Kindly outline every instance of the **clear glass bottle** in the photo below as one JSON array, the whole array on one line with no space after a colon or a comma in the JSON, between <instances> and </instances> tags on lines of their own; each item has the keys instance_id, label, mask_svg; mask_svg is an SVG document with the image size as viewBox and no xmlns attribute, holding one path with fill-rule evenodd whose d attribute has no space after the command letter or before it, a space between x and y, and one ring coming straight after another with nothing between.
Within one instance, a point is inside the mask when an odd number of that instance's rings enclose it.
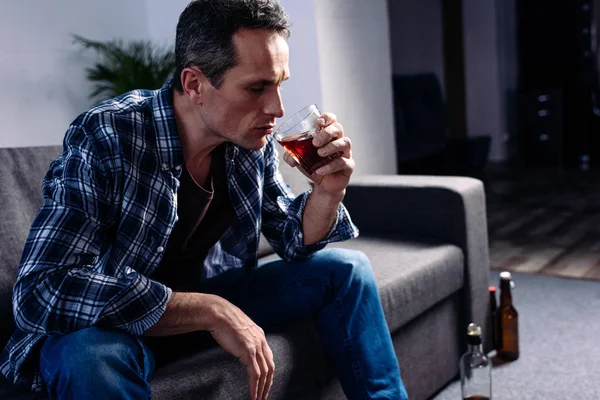
<instances>
[{"instance_id":1,"label":"clear glass bottle","mask_svg":"<svg viewBox=\"0 0 600 400\"><path fill-rule=\"evenodd\" d=\"M482 344L482 332L481 327L473 323L468 325L467 334L467 339L468 347L467 352L460 358L460 371L462 396L463 400L487 400L491 399L491 364L490 360L484 352Z\"/></svg>"}]
</instances>

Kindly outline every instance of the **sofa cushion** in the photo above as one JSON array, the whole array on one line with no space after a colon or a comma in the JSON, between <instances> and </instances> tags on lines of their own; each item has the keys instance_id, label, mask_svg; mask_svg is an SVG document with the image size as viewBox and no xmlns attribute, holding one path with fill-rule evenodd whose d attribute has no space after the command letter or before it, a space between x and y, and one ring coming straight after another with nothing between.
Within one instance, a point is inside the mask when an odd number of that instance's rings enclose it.
<instances>
[{"instance_id":1,"label":"sofa cushion","mask_svg":"<svg viewBox=\"0 0 600 400\"><path fill-rule=\"evenodd\" d=\"M258 252L258 257L264 257L274 253L274 250L270 245L262 233L261 232L260 238Z\"/></svg>"},{"instance_id":2,"label":"sofa cushion","mask_svg":"<svg viewBox=\"0 0 600 400\"><path fill-rule=\"evenodd\" d=\"M211 348L179 359L158 369L151 381L153 399L195 399L199 398L216 399L248 399L248 378L244 367L236 358L215 345ZM315 398L315 392L321 388L325 382L333 378L330 365L324 356L316 331L316 323L311 320L304 320L292 325L277 333L268 333L266 337L274 356L275 372L269 398L280 399L300 399Z\"/></svg>"},{"instance_id":3,"label":"sofa cushion","mask_svg":"<svg viewBox=\"0 0 600 400\"><path fill-rule=\"evenodd\" d=\"M61 153L61 146L51 146L49 147L12 148L0 148L0 159L3 163L0 172L0 318L0 348L4 347L14 329L11 301L12 290L16 277L21 255L31 224L41 205L42 201L41 186L43 178L47 172L51 162Z\"/></svg>"},{"instance_id":4,"label":"sofa cushion","mask_svg":"<svg viewBox=\"0 0 600 400\"><path fill-rule=\"evenodd\" d=\"M464 260L462 251L454 245L430 241L404 241L392 238L360 237L347 242L331 244L329 246L359 250L365 253L371 261L387 321L391 332L393 332L442 300L463 287L464 277Z\"/></svg>"}]
</instances>

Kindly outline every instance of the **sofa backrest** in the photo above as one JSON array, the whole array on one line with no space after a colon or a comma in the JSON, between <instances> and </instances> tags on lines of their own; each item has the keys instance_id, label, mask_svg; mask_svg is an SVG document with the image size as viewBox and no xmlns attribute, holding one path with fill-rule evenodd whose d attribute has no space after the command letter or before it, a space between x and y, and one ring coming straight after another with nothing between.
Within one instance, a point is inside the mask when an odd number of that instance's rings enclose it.
<instances>
[{"instance_id":1,"label":"sofa backrest","mask_svg":"<svg viewBox=\"0 0 600 400\"><path fill-rule=\"evenodd\" d=\"M45 147L11 148L0 148L0 161L3 165L0 169L0 352L14 330L14 321L11 304L12 290L15 280L23 248L34 218L38 211L42 201L41 188L42 181L51 163L62 151L62 146L49 146ZM298 194L309 187L306 179L302 174L281 161L280 170L294 192ZM268 255L273 251L263 238L261 242L260 255Z\"/></svg>"},{"instance_id":2,"label":"sofa backrest","mask_svg":"<svg viewBox=\"0 0 600 400\"><path fill-rule=\"evenodd\" d=\"M25 241L28 235L31 224L41 205L42 200L41 189L41 184L50 164L61 152L61 146L50 146L46 147L12 148L0 148L0 161L2 165L0 169L0 322L0 349L4 347L14 329L14 323L11 304L12 290Z\"/></svg>"}]
</instances>

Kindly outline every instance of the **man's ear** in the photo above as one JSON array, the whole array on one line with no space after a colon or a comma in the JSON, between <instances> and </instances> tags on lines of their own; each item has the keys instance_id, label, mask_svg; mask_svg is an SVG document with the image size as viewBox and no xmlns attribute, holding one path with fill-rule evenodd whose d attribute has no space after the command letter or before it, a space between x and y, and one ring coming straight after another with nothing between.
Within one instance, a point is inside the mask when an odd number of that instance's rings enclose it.
<instances>
[{"instance_id":1,"label":"man's ear","mask_svg":"<svg viewBox=\"0 0 600 400\"><path fill-rule=\"evenodd\" d=\"M190 99L193 104L199 105L202 103L203 91L208 81L201 71L196 67L189 67L182 70L180 79L181 77L182 87L184 92Z\"/></svg>"}]
</instances>

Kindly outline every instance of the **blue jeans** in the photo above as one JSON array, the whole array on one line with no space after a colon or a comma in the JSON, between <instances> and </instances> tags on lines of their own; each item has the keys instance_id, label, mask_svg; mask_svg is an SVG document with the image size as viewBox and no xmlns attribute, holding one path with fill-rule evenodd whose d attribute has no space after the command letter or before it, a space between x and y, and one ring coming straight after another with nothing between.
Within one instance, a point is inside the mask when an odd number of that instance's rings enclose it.
<instances>
[{"instance_id":1,"label":"blue jeans","mask_svg":"<svg viewBox=\"0 0 600 400\"><path fill-rule=\"evenodd\" d=\"M335 368L345 394L350 399L408 399L400 376L400 372L369 261L362 252L338 249L326 249L318 252L308 261L293 263L277 260L262 264L258 270L250 274L241 269L231 270L203 282L201 291L222 296L241 308L255 323L267 331L302 319L315 318L324 349ZM145 338L137 338L120 331L97 328L90 328L62 336L50 336L41 349L41 371L52 398L69 399L89 398L100 399L124 398L131 399L150 398L149 382L155 367L155 353ZM175 337L151 340L168 340Z\"/></svg>"}]
</instances>

